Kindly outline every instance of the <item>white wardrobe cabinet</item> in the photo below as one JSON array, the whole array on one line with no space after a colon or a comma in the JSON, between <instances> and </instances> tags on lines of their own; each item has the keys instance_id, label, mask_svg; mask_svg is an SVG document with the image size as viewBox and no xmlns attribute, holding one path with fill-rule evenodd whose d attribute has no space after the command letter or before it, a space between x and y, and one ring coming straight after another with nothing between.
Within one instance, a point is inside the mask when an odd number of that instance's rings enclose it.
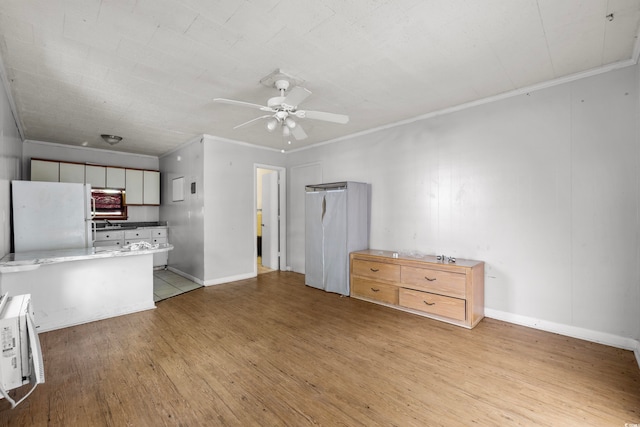
<instances>
[{"instance_id":1,"label":"white wardrobe cabinet","mask_svg":"<svg viewBox=\"0 0 640 427\"><path fill-rule=\"evenodd\" d=\"M351 182L337 182L337 183L310 185L305 187L305 285L349 296L349 254L355 250L369 249L369 185L365 183Z\"/></svg>"}]
</instances>

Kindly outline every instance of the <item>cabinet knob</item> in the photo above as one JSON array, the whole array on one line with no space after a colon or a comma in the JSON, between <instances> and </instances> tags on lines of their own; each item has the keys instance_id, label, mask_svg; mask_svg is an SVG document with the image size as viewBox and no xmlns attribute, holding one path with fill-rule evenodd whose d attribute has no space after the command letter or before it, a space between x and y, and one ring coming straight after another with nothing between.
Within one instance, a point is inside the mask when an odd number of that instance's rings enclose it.
<instances>
[{"instance_id":1,"label":"cabinet knob","mask_svg":"<svg viewBox=\"0 0 640 427\"><path fill-rule=\"evenodd\" d=\"M381 289L369 288L374 292L379 292L380 290Z\"/></svg>"},{"instance_id":2,"label":"cabinet knob","mask_svg":"<svg viewBox=\"0 0 640 427\"><path fill-rule=\"evenodd\" d=\"M434 281L438 278L430 278L427 276L425 276L425 279L428 281Z\"/></svg>"},{"instance_id":3,"label":"cabinet knob","mask_svg":"<svg viewBox=\"0 0 640 427\"><path fill-rule=\"evenodd\" d=\"M371 268L369 269L373 272L377 272L380 270L378 269Z\"/></svg>"},{"instance_id":4,"label":"cabinet knob","mask_svg":"<svg viewBox=\"0 0 640 427\"><path fill-rule=\"evenodd\" d=\"M429 305L427 306L432 306L436 304L434 301L434 303L430 303L426 301L423 300L424 304Z\"/></svg>"}]
</instances>

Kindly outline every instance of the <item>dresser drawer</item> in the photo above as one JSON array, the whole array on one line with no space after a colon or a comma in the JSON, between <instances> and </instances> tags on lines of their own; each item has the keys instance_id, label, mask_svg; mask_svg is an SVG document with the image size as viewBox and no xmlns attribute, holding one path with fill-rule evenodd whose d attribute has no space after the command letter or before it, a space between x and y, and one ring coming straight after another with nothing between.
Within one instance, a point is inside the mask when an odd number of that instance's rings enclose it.
<instances>
[{"instance_id":1,"label":"dresser drawer","mask_svg":"<svg viewBox=\"0 0 640 427\"><path fill-rule=\"evenodd\" d=\"M425 268L419 268L407 266L402 266L401 271L401 282L408 287L458 298L465 298L466 292L466 275L463 273L457 273Z\"/></svg>"},{"instance_id":2,"label":"dresser drawer","mask_svg":"<svg viewBox=\"0 0 640 427\"><path fill-rule=\"evenodd\" d=\"M96 234L96 241L120 240L124 239L124 233L121 229L117 231L97 231Z\"/></svg>"},{"instance_id":3,"label":"dresser drawer","mask_svg":"<svg viewBox=\"0 0 640 427\"><path fill-rule=\"evenodd\" d=\"M106 247L115 246L122 247L123 245L123 240L96 240L94 243L94 247Z\"/></svg>"},{"instance_id":4,"label":"dresser drawer","mask_svg":"<svg viewBox=\"0 0 640 427\"><path fill-rule=\"evenodd\" d=\"M351 295L365 297L390 304L397 305L398 303L398 288L399 287L356 277L354 277L351 284Z\"/></svg>"},{"instance_id":5,"label":"dresser drawer","mask_svg":"<svg viewBox=\"0 0 640 427\"><path fill-rule=\"evenodd\" d=\"M382 280L398 282L400 279L400 265L354 259L352 267L352 274Z\"/></svg>"},{"instance_id":6,"label":"dresser drawer","mask_svg":"<svg viewBox=\"0 0 640 427\"><path fill-rule=\"evenodd\" d=\"M152 234L150 230L148 229L137 229L133 230L125 230L124 234L124 238L127 240L133 240L150 239Z\"/></svg>"},{"instance_id":7,"label":"dresser drawer","mask_svg":"<svg viewBox=\"0 0 640 427\"><path fill-rule=\"evenodd\" d=\"M151 233L151 237L156 238L166 238L167 236L167 229L165 228L154 228L149 230Z\"/></svg>"},{"instance_id":8,"label":"dresser drawer","mask_svg":"<svg viewBox=\"0 0 640 427\"><path fill-rule=\"evenodd\" d=\"M462 321L466 320L466 311L465 300L409 289L399 288L399 305L432 314Z\"/></svg>"}]
</instances>

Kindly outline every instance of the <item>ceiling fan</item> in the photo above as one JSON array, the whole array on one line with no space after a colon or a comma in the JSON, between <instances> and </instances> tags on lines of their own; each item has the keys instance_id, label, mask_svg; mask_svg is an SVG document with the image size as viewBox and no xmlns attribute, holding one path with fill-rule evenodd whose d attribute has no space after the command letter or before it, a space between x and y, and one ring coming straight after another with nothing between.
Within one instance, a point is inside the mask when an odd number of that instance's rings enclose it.
<instances>
[{"instance_id":1,"label":"ceiling fan","mask_svg":"<svg viewBox=\"0 0 640 427\"><path fill-rule=\"evenodd\" d=\"M236 129L263 119L268 119L266 126L268 131L273 131L280 126L284 137L288 137L291 135L297 140L302 140L308 137L301 125L294 120L294 118L302 119L305 118L343 124L349 122L349 117L345 115L317 111L299 110L298 105L311 95L311 91L299 86L295 86L287 93L290 84L288 80L284 79L275 80L275 86L280 92L279 96L273 97L268 100L266 106L242 101L220 98L215 98L214 101L227 104L258 109L270 113L237 125L232 129Z\"/></svg>"}]
</instances>

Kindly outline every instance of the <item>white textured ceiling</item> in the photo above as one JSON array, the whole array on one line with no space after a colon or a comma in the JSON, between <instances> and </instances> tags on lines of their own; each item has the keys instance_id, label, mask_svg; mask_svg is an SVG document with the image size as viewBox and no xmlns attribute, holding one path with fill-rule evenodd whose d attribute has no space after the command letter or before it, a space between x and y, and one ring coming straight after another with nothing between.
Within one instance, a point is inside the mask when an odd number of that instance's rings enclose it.
<instances>
[{"instance_id":1,"label":"white textured ceiling","mask_svg":"<svg viewBox=\"0 0 640 427\"><path fill-rule=\"evenodd\" d=\"M226 0L1 0L0 5L0 53L25 139L80 145L160 156L198 135L204 134L276 148L295 148L329 140L616 63L632 63L640 15L640 0ZM279 132L268 133L263 123L234 130L233 126L262 115L261 111L214 103L213 97L231 98L264 105L277 92L258 83L277 68L296 77L313 93L300 108L350 115L350 122L345 125L300 119L309 138L289 145ZM125 140L112 148L100 140L101 133L121 135Z\"/></svg>"}]
</instances>

